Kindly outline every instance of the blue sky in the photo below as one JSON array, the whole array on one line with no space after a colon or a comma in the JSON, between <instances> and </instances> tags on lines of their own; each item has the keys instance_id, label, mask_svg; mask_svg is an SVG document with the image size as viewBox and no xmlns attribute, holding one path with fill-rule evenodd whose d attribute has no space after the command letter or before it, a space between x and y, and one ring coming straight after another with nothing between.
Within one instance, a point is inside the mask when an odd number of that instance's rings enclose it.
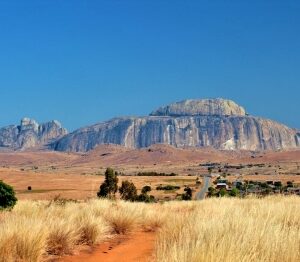
<instances>
[{"instance_id":1,"label":"blue sky","mask_svg":"<svg viewBox=\"0 0 300 262\"><path fill-rule=\"evenodd\" d=\"M47 0L27 1L0 0L0 126L16 123L24 116L29 116L41 122L53 119L59 120L70 130L122 115L145 115L161 105L188 98L207 98L220 97L229 98L244 106L250 114L267 117L284 123L292 127L300 128L299 116L300 112L299 100L300 96L300 1L255 0L249 1L183 1L169 0L121 1Z\"/></svg>"}]
</instances>

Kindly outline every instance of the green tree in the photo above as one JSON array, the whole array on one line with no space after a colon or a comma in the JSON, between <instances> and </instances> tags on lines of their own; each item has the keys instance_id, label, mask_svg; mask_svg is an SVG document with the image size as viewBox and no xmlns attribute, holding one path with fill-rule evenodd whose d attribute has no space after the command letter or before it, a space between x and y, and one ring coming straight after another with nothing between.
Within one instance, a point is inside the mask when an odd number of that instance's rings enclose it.
<instances>
[{"instance_id":1,"label":"green tree","mask_svg":"<svg viewBox=\"0 0 300 262\"><path fill-rule=\"evenodd\" d=\"M0 180L0 209L13 208L15 205L17 201L13 187L12 187L9 185Z\"/></svg>"},{"instance_id":2,"label":"green tree","mask_svg":"<svg viewBox=\"0 0 300 262\"><path fill-rule=\"evenodd\" d=\"M118 173L116 172L111 168L107 168L106 172L105 173L105 179L103 183L101 185L98 193L97 194L98 197L103 197L114 198L116 191L117 193L118 187L118 176L117 178Z\"/></svg>"},{"instance_id":3,"label":"green tree","mask_svg":"<svg viewBox=\"0 0 300 262\"><path fill-rule=\"evenodd\" d=\"M182 200L186 200L186 201L188 200L192 200L192 189L190 187L186 187L184 190L185 192L182 196Z\"/></svg>"},{"instance_id":4,"label":"green tree","mask_svg":"<svg viewBox=\"0 0 300 262\"><path fill-rule=\"evenodd\" d=\"M119 190L121 197L121 199L128 201L132 201L132 202L136 200L137 196L137 190L134 184L133 183L126 180L127 181L123 181L121 187L120 186Z\"/></svg>"},{"instance_id":5,"label":"green tree","mask_svg":"<svg viewBox=\"0 0 300 262\"><path fill-rule=\"evenodd\" d=\"M141 191L142 194L146 194L152 190L150 186L144 186Z\"/></svg>"}]
</instances>

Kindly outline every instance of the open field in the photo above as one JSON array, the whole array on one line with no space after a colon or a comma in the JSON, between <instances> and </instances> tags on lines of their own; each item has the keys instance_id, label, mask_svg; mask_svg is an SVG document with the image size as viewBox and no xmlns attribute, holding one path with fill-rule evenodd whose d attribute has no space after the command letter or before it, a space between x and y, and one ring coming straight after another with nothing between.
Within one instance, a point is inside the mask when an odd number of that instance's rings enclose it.
<instances>
[{"instance_id":1,"label":"open field","mask_svg":"<svg viewBox=\"0 0 300 262\"><path fill-rule=\"evenodd\" d=\"M196 184L196 179L203 183L202 175L209 174L209 167L213 168L214 177L225 174L229 182L238 179L260 181L274 180L278 181L300 183L300 151L255 153L251 152L226 152L209 149L178 149L162 145L157 145L147 149L134 150L118 146L106 145L84 154L50 152L44 151L20 152L0 152L0 179L14 187L19 201L13 212L0 212L0 262L15 261L82 261L92 261L95 257L110 261L114 261L128 252L127 256L144 261L182 262L193 261L300 261L300 197L269 196L262 199L251 198L213 198L198 202L183 202L173 201L156 204L132 203L120 201L96 200L96 194L104 178L103 174L107 167L112 167L119 172L119 185L124 180L131 180L139 190L146 185L153 187L150 194L161 200L171 200L181 193L185 185L192 187L196 191L200 191L202 184ZM163 173L176 173L176 176L137 176L138 172L152 172ZM157 185L172 185L181 186L179 190L156 190ZM53 201L57 195L64 199L80 200L79 202L60 200ZM141 239L148 239L147 243L143 243ZM140 247L134 252L137 245Z\"/></svg>"},{"instance_id":2,"label":"open field","mask_svg":"<svg viewBox=\"0 0 300 262\"><path fill-rule=\"evenodd\" d=\"M62 204L54 202L50 203L46 201L20 201L12 212L2 213L0 219L0 262L17 261L56 261L59 257L61 261L79 261L84 256L87 261L105 247L107 247L107 261L113 261L114 256L117 257L119 250L126 257L126 252L132 252L132 245L142 232L155 232L156 238L155 243L145 241L143 249L143 243L139 242L141 246L136 252L140 257L141 261L185 262L218 261L300 261L300 197L293 197L274 196L261 199L252 198L240 199L225 198L219 199L210 199L199 202L168 202L161 204L130 203L121 201L91 200L87 202ZM78 254L79 247L91 248L96 245L95 253ZM127 235L129 239L125 244L126 248L122 248L120 237ZM61 257L75 252L75 257ZM112 244L105 244L108 240Z\"/></svg>"},{"instance_id":3,"label":"open field","mask_svg":"<svg viewBox=\"0 0 300 262\"><path fill-rule=\"evenodd\" d=\"M139 189L148 184L154 189L161 184L179 185L181 189L177 191L158 191L154 190L150 193L162 200L174 199L178 193L182 193L183 187L187 185L198 191L200 187L195 185L197 176L209 173L206 165L216 163L213 173L220 174L224 173L229 174L228 179L233 180L240 176L249 180L270 180L293 181L300 184L300 151L265 152L257 153L245 151L241 152L229 151L219 151L212 149L180 149L164 145L156 145L149 148L137 150L114 145L103 145L87 153L65 153L44 151L8 152L0 152L0 179L14 187L19 199L50 199L59 194L65 198L78 199L82 200L96 197L99 186L104 180L103 175L107 167L112 167L123 174L119 177L121 181L126 179L132 181ZM149 171L172 173L177 173L177 177L170 177L134 176L139 172L147 172ZM27 190L28 185L32 187L32 191Z\"/></svg>"},{"instance_id":4,"label":"open field","mask_svg":"<svg viewBox=\"0 0 300 262\"><path fill-rule=\"evenodd\" d=\"M52 199L59 194L63 198L81 200L95 198L100 185L104 180L104 176L94 175L61 174L57 173L44 173L29 171L22 171L11 168L7 169L0 168L0 179L13 186L19 199L43 200ZM184 176L169 177L161 176L119 176L119 184L126 179L133 182L139 191L144 185L149 185L154 189L151 192L154 196L161 199L168 198L174 198L177 193L183 192L184 185L188 185L195 186L196 177ZM170 184L178 185L182 188L174 192L167 192L154 190L159 184ZM31 191L27 190L28 186L32 187Z\"/></svg>"}]
</instances>

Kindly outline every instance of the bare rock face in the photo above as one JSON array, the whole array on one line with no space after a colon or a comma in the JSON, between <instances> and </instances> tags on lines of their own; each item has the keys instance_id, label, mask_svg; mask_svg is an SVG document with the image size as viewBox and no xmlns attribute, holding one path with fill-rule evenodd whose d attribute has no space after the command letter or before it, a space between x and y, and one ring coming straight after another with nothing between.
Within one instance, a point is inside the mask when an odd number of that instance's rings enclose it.
<instances>
[{"instance_id":1,"label":"bare rock face","mask_svg":"<svg viewBox=\"0 0 300 262\"><path fill-rule=\"evenodd\" d=\"M51 145L52 149L60 151L87 151L92 149L101 144L118 144L133 148L141 148L160 143L167 144L177 147L183 147L187 146L198 147L213 147L218 149L231 150L241 149L244 150L271 150L300 148L300 134L295 130L273 121L247 115L242 107L230 100L218 99L205 99L203 100L188 100L172 104L162 107L145 117L132 117L116 118L109 121L80 129L60 139Z\"/></svg>"},{"instance_id":2,"label":"bare rock face","mask_svg":"<svg viewBox=\"0 0 300 262\"><path fill-rule=\"evenodd\" d=\"M34 120L27 118L23 118L18 126L13 125L5 127L0 129L0 147L5 148L16 150L22 150L45 145L53 142L57 139L67 134L67 130L63 128L59 122L55 120L47 123L39 124Z\"/></svg>"},{"instance_id":3,"label":"bare rock face","mask_svg":"<svg viewBox=\"0 0 300 262\"><path fill-rule=\"evenodd\" d=\"M217 99L213 99L191 100L186 100L179 102L173 103L167 106L161 107L157 110L153 111L150 115L155 116L195 116L200 115L207 116L205 115L216 116L226 115L228 116L232 115L241 116L245 116L245 112L244 108L238 105L234 102L230 100L227 100L219 98Z\"/></svg>"}]
</instances>

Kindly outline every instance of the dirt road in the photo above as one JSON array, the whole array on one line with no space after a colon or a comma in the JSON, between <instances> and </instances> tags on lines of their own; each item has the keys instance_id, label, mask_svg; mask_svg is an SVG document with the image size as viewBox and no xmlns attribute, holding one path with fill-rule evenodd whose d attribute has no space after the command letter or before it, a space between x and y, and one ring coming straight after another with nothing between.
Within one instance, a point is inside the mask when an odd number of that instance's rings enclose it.
<instances>
[{"instance_id":1,"label":"dirt road","mask_svg":"<svg viewBox=\"0 0 300 262\"><path fill-rule=\"evenodd\" d=\"M119 236L112 240L101 244L93 250L89 252L82 252L78 255L73 256L69 256L61 259L60 262L104 262L102 261L109 262L146 262L153 261L153 256L152 258L154 248L155 236L155 232L140 232L127 236Z\"/></svg>"},{"instance_id":2,"label":"dirt road","mask_svg":"<svg viewBox=\"0 0 300 262\"><path fill-rule=\"evenodd\" d=\"M202 188L196 195L196 200L203 200L205 197L207 192L210 185L211 178L209 176L205 176L204 179L204 183Z\"/></svg>"}]
</instances>

